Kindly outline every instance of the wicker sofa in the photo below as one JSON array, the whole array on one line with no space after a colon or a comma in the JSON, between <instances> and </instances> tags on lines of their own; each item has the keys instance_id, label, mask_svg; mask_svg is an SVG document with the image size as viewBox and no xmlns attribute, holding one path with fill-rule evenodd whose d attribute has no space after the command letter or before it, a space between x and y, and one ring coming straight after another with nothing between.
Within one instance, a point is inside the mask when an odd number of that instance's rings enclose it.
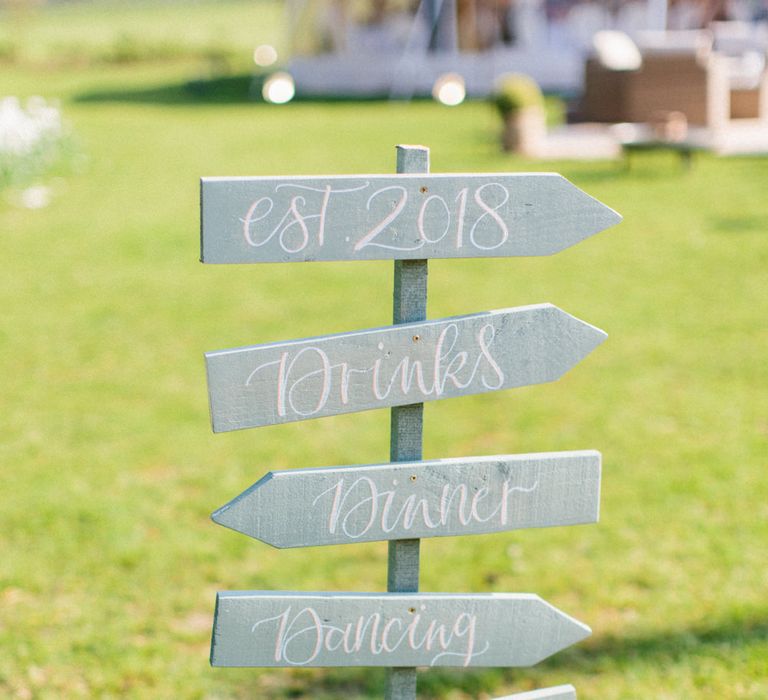
<instances>
[{"instance_id":1,"label":"wicker sofa","mask_svg":"<svg viewBox=\"0 0 768 700\"><path fill-rule=\"evenodd\" d=\"M663 46L638 43L643 61L639 67L632 70L614 70L606 66L604 61L597 57L588 58L585 67L585 89L582 102L581 116L585 121L604 122L649 122L660 112L682 112L689 124L716 129L725 125L732 118L754 118L768 119L768 75L764 70L755 85L748 88L732 86L729 72L733 59L712 50L712 42L706 33L702 32L694 40Z\"/></svg>"}]
</instances>

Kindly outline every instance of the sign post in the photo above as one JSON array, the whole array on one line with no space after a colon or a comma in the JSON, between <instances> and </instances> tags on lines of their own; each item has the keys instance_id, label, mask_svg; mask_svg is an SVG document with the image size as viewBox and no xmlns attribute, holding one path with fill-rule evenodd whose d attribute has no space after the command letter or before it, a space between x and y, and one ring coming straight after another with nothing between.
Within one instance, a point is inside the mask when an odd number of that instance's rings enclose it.
<instances>
[{"instance_id":1,"label":"sign post","mask_svg":"<svg viewBox=\"0 0 768 700\"><path fill-rule=\"evenodd\" d=\"M344 413L412 404L553 381L559 378L605 340L607 334L550 304L538 304L440 319L399 324L387 327L206 353L213 430L219 432L303 420Z\"/></svg>"},{"instance_id":2,"label":"sign post","mask_svg":"<svg viewBox=\"0 0 768 700\"><path fill-rule=\"evenodd\" d=\"M388 541L387 593L224 591L217 594L211 649L212 666L386 666L386 700L416 700L417 666L530 666L591 634L589 628L531 593L465 594L419 592L420 539L597 522L602 457L594 450L422 460L423 402L555 381L602 342L607 334L548 303L427 321L427 259L553 254L619 221L621 217L556 174L432 175L427 147L397 146L397 175L312 178L206 178L201 183L201 260L207 263L304 262L328 260L394 260L393 324L387 327L209 352L205 357L213 432L223 432L380 408L391 408L390 462L271 472L212 514L213 521L278 548ZM509 696L511 700L576 700L573 686L561 686Z\"/></svg>"},{"instance_id":3,"label":"sign post","mask_svg":"<svg viewBox=\"0 0 768 700\"><path fill-rule=\"evenodd\" d=\"M393 324L399 324L426 320L427 302L428 260L396 260L394 264ZM423 420L423 402L391 408L390 461L395 462L422 460ZM419 591L420 540L415 538L390 541L388 547L387 591L391 593L409 593ZM385 700L414 700L416 696L417 677L415 667L392 667L388 673ZM429 150L419 146L397 146L397 174L429 173Z\"/></svg>"},{"instance_id":4,"label":"sign post","mask_svg":"<svg viewBox=\"0 0 768 700\"><path fill-rule=\"evenodd\" d=\"M528 528L563 526L598 522L601 462L598 451L578 451L464 458L292 470L271 472L212 514L213 521L278 548L404 540L411 541L419 538L484 534Z\"/></svg>"},{"instance_id":5,"label":"sign post","mask_svg":"<svg viewBox=\"0 0 768 700\"><path fill-rule=\"evenodd\" d=\"M588 636L589 628L536 596L529 594L428 594L391 592L386 594L330 593L240 592L234 591L217 594L212 665L235 667L281 667L396 666L401 671L408 664L430 667L522 667L531 666ZM390 681L388 692L415 692L414 683L402 684Z\"/></svg>"}]
</instances>

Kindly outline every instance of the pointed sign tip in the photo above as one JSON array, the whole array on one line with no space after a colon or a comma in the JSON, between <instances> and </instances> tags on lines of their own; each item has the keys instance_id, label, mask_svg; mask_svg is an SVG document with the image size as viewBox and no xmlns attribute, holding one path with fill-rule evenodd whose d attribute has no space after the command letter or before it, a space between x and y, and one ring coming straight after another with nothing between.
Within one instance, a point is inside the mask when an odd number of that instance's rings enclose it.
<instances>
[{"instance_id":1,"label":"pointed sign tip","mask_svg":"<svg viewBox=\"0 0 768 700\"><path fill-rule=\"evenodd\" d=\"M600 227L597 232L600 232L613 227L617 225L623 221L623 216L611 208L601 202L600 204L603 208L601 215Z\"/></svg>"},{"instance_id":2,"label":"pointed sign tip","mask_svg":"<svg viewBox=\"0 0 768 700\"><path fill-rule=\"evenodd\" d=\"M242 526L239 521L237 509L231 507L232 503L228 503L211 513L210 518L216 524L238 532L243 532Z\"/></svg>"},{"instance_id":3,"label":"pointed sign tip","mask_svg":"<svg viewBox=\"0 0 768 700\"><path fill-rule=\"evenodd\" d=\"M594 348L600 345L608 339L608 333L599 328L590 325L591 330L592 329L593 333L594 343Z\"/></svg>"},{"instance_id":4,"label":"pointed sign tip","mask_svg":"<svg viewBox=\"0 0 768 700\"><path fill-rule=\"evenodd\" d=\"M568 341L567 346L572 355L562 368L562 373L570 369L599 346L608 338L608 334L601 329L569 313L554 305L550 305L554 311L554 316L563 329L562 334Z\"/></svg>"},{"instance_id":5,"label":"pointed sign tip","mask_svg":"<svg viewBox=\"0 0 768 700\"><path fill-rule=\"evenodd\" d=\"M242 515L237 507L237 499L235 499L217 509L210 515L211 520L215 523L219 525L238 532L243 532Z\"/></svg>"},{"instance_id":6,"label":"pointed sign tip","mask_svg":"<svg viewBox=\"0 0 768 700\"><path fill-rule=\"evenodd\" d=\"M539 649L538 654L531 665L534 665L581 641L592 635L590 627L571 616L537 596L534 596L548 609L551 622L550 635Z\"/></svg>"},{"instance_id":7,"label":"pointed sign tip","mask_svg":"<svg viewBox=\"0 0 768 700\"><path fill-rule=\"evenodd\" d=\"M588 218L584 220L585 228L579 238L569 243L566 247L576 244L582 240L616 225L622 221L623 217L614 209L585 191L562 175L556 175L563 181L573 188L576 202L580 205L583 214ZM561 250L563 246L559 246L554 252ZM591 219L591 226L586 222Z\"/></svg>"},{"instance_id":8,"label":"pointed sign tip","mask_svg":"<svg viewBox=\"0 0 768 700\"><path fill-rule=\"evenodd\" d=\"M210 516L211 520L217 524L243 534L253 537L273 546L279 546L274 543L260 536L259 532L262 528L260 514L263 506L262 497L270 490L269 485L274 483L275 472L269 471L254 484L230 501L216 509Z\"/></svg>"},{"instance_id":9,"label":"pointed sign tip","mask_svg":"<svg viewBox=\"0 0 768 700\"><path fill-rule=\"evenodd\" d=\"M224 514L229 508L225 505L210 514L210 518L214 523L222 525L226 525L226 517L225 519Z\"/></svg>"},{"instance_id":10,"label":"pointed sign tip","mask_svg":"<svg viewBox=\"0 0 768 700\"><path fill-rule=\"evenodd\" d=\"M559 646L553 653L559 651L584 640L592 635L592 631L589 626L560 611L561 619Z\"/></svg>"}]
</instances>

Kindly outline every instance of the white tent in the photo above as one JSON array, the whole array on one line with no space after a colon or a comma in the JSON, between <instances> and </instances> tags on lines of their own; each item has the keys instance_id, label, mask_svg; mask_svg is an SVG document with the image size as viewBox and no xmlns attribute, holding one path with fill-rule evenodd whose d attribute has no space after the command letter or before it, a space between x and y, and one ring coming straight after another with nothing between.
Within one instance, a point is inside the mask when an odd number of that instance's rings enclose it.
<instances>
[{"instance_id":1,"label":"white tent","mask_svg":"<svg viewBox=\"0 0 768 700\"><path fill-rule=\"evenodd\" d=\"M415 0L361 0L290 0L287 9L294 53L288 69L303 94L360 96L371 95L402 97L429 94L436 80L448 72L462 76L468 95L488 95L500 73L521 72L530 75L547 91L578 92L582 86L583 64L595 32L611 27L630 33L666 25L666 0L602 0Z\"/></svg>"}]
</instances>

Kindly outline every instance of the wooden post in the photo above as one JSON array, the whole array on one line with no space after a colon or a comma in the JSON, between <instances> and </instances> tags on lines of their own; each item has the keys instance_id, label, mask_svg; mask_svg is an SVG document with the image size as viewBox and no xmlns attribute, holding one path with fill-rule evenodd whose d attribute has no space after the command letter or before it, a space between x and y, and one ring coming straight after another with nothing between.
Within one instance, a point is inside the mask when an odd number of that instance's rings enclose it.
<instances>
[{"instance_id":1,"label":"wooden post","mask_svg":"<svg viewBox=\"0 0 768 700\"><path fill-rule=\"evenodd\" d=\"M396 324L426 320L428 261L424 260L396 260L394 266L393 323ZM392 408L391 413L390 461L394 462L422 460L423 403ZM417 592L419 587L419 561L420 539L389 541L387 592ZM386 700L415 700L417 683L416 668L390 668L387 679ZM397 174L429 173L429 149L422 146L397 146ZM415 335L413 342L419 342Z\"/></svg>"}]
</instances>

